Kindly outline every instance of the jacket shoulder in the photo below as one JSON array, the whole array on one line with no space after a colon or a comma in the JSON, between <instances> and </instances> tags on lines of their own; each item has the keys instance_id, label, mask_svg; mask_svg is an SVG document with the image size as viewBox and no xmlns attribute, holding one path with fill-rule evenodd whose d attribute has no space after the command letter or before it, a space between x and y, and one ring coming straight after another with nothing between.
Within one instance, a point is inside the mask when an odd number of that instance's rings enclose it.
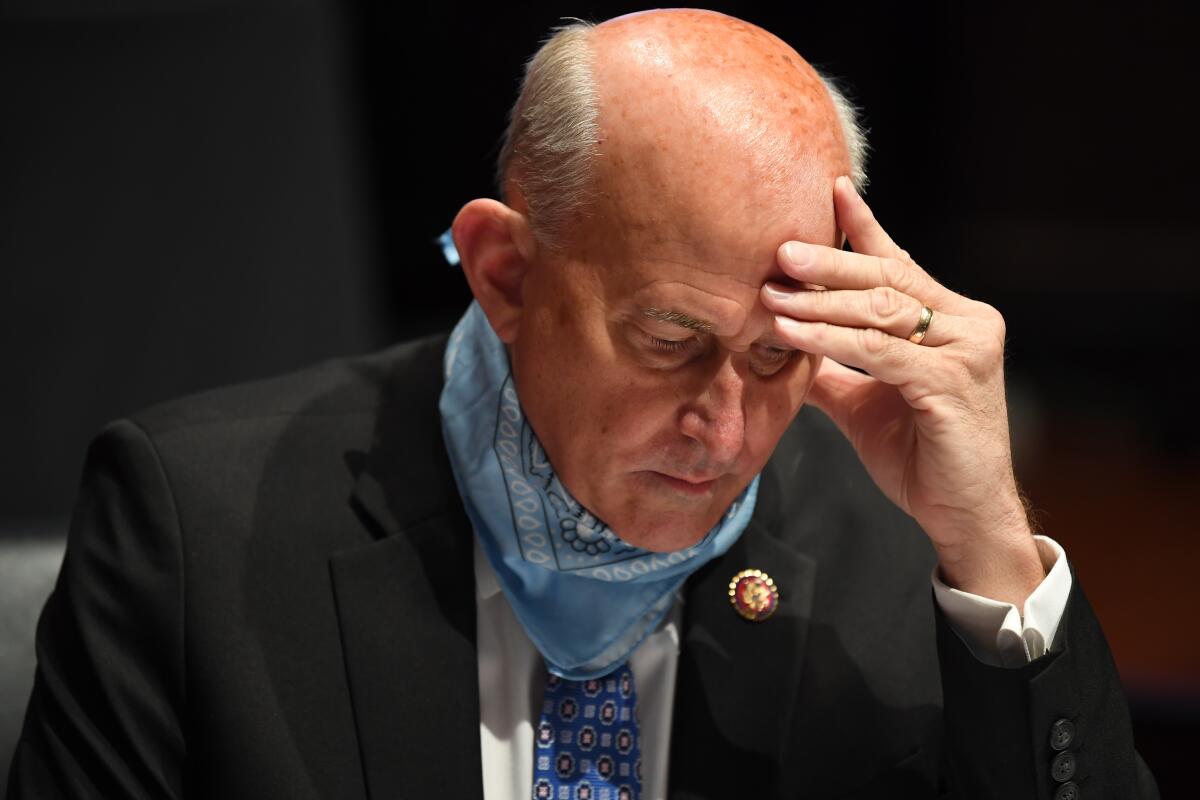
<instances>
[{"instance_id":1,"label":"jacket shoulder","mask_svg":"<svg viewBox=\"0 0 1200 800\"><path fill-rule=\"evenodd\" d=\"M283 374L204 390L150 406L128 417L153 437L184 428L250 420L302 416L321 417L375 412L389 402L388 386L409 376L417 381L427 373L431 391L440 391L441 381L441 361L448 335L446 331L398 343L372 353L329 359Z\"/></svg>"}]
</instances>

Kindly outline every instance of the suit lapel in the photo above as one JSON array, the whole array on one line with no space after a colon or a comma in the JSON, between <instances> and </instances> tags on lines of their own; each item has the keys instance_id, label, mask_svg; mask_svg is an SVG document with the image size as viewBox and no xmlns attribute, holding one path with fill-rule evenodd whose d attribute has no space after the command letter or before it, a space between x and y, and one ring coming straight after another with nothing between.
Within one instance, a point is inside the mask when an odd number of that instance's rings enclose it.
<instances>
[{"instance_id":1,"label":"suit lapel","mask_svg":"<svg viewBox=\"0 0 1200 800\"><path fill-rule=\"evenodd\" d=\"M386 385L371 452L346 457L358 477L351 501L375 540L331 555L330 568L368 796L375 798L430 796L480 798L482 785L472 533L446 455L437 408L445 336L413 344L405 380ZM780 479L772 461L764 472L754 515L745 533L726 554L695 573L685 585L684 621L673 714L669 785L671 798L722 798L746 793L768 797L776 788L783 745L789 738L810 620L816 561L779 538ZM758 567L775 579L780 591L779 607L771 618L758 624L741 619L728 602L728 582L737 571Z\"/></svg>"},{"instance_id":2,"label":"suit lapel","mask_svg":"<svg viewBox=\"0 0 1200 800\"><path fill-rule=\"evenodd\" d=\"M777 790L783 743L788 741L811 616L816 560L788 546L775 535L778 482L773 471L764 472L754 516L745 533L726 554L698 571L686 584L684 622L676 684L669 766L669 795L676 800L741 796L769 797ZM746 621L737 614L728 600L728 583L738 571L753 567L769 573L779 588L779 605L773 616L761 622Z\"/></svg>"},{"instance_id":3,"label":"suit lapel","mask_svg":"<svg viewBox=\"0 0 1200 800\"><path fill-rule=\"evenodd\" d=\"M460 798L480 797L482 789L479 728L478 671L471 525L461 506L443 444L437 404L445 336L421 342L397 360L416 359L402 370L406 380L386 383L371 452L347 459L359 473L351 502L375 540L331 555L330 566L346 669L368 796L374 798L441 796Z\"/></svg>"}]
</instances>

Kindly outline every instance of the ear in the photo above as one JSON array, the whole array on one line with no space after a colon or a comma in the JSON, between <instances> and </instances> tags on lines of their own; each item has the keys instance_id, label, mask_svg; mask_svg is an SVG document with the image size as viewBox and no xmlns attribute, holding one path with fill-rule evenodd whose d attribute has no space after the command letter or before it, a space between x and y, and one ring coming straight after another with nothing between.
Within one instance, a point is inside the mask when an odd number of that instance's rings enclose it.
<instances>
[{"instance_id":1,"label":"ear","mask_svg":"<svg viewBox=\"0 0 1200 800\"><path fill-rule=\"evenodd\" d=\"M493 199L482 198L469 201L458 213L452 225L451 232L469 286L500 340L508 345L515 341L523 308L523 284L533 265L536 254L536 245L526 217L519 212Z\"/></svg>"}]
</instances>

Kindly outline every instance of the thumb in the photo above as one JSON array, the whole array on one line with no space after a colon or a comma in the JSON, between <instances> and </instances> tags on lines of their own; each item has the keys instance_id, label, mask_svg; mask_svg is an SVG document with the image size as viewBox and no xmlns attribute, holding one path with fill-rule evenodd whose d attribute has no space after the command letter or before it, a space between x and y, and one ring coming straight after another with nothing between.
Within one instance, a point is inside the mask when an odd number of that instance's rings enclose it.
<instances>
[{"instance_id":1,"label":"thumb","mask_svg":"<svg viewBox=\"0 0 1200 800\"><path fill-rule=\"evenodd\" d=\"M829 417L847 438L853 441L849 430L852 411L865 394L864 388L878 382L875 378L858 372L839 363L828 357L824 357L816 377L810 389L808 401Z\"/></svg>"}]
</instances>

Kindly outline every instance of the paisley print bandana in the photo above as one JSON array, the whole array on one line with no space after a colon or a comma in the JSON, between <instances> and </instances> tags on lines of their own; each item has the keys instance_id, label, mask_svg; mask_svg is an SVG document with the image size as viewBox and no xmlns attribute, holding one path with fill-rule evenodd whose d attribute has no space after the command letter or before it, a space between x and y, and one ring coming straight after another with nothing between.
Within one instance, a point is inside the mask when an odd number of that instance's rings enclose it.
<instances>
[{"instance_id":1,"label":"paisley print bandana","mask_svg":"<svg viewBox=\"0 0 1200 800\"><path fill-rule=\"evenodd\" d=\"M557 475L521 409L507 353L477 302L473 301L450 335L444 358L444 384L439 406L449 459L466 512L513 611L553 673L569 680L586 680L605 675L626 660L669 610L687 576L711 559L723 554L743 532L753 513L760 476L756 476L719 521L696 545L670 553L658 553L632 546L572 497Z\"/></svg>"}]
</instances>

